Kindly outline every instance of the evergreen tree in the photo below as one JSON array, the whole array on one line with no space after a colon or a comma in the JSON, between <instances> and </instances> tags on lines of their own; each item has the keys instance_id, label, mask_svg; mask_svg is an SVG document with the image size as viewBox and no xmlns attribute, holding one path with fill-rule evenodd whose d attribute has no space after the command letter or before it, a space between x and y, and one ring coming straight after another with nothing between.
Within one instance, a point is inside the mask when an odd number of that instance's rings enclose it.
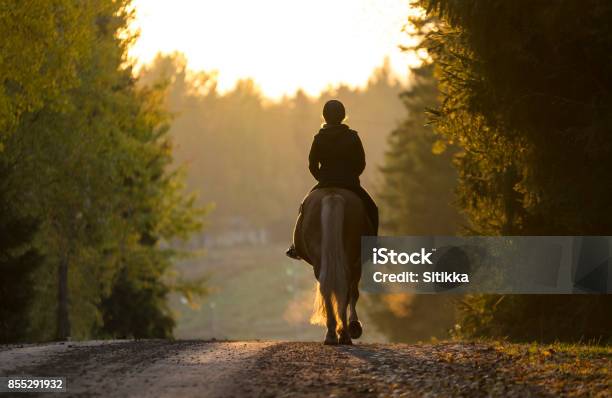
<instances>
[{"instance_id":1,"label":"evergreen tree","mask_svg":"<svg viewBox=\"0 0 612 398\"><path fill-rule=\"evenodd\" d=\"M0 343L26 341L32 302L36 289L35 271L39 268L42 262L41 256L31 243L38 228L38 222L32 219L18 218L14 216L14 206L3 196L0 200L0 275L3 275L0 279ZM7 172L7 167L3 164L0 168L0 186L4 189L0 192L6 192L5 184Z\"/></svg>"},{"instance_id":2,"label":"evergreen tree","mask_svg":"<svg viewBox=\"0 0 612 398\"><path fill-rule=\"evenodd\" d=\"M388 138L384 164L381 168L383 180L381 189L378 195L383 233L391 235L454 235L460 230L461 219L458 211L453 205L454 193L457 183L457 173L451 161L457 150L446 145L444 139L436 134L428 123L426 112L438 105L438 95L437 82L433 74L434 66L426 62L420 67L411 69L411 86L399 95L406 109L407 116L398 127L391 132ZM453 299L446 296L425 296L406 294L393 294L381 296L372 296L365 302L368 315L376 320L379 330L395 341L415 342L432 338L446 338L455 323L455 314L453 308Z\"/></svg>"},{"instance_id":3,"label":"evergreen tree","mask_svg":"<svg viewBox=\"0 0 612 398\"><path fill-rule=\"evenodd\" d=\"M500 0L487 2L431 0L421 2L434 15L443 21L438 30L430 34L425 45L438 65L444 98L435 121L437 130L462 147L466 154L459 159L460 185L459 194L461 203L469 214L475 231L479 233L530 234L607 235L612 227L612 187L605 183L612 169L612 143L610 139L612 98L612 61L609 56L612 39L612 29L608 22L612 16L612 5L598 1L505 2Z\"/></svg>"},{"instance_id":4,"label":"evergreen tree","mask_svg":"<svg viewBox=\"0 0 612 398\"><path fill-rule=\"evenodd\" d=\"M144 270L136 270L124 266L119 272L114 282L111 294L102 301L101 305L103 324L99 333L103 336L123 339L130 338L171 338L175 322L167 307L167 296L170 290L165 284L161 283L154 274L146 274Z\"/></svg>"},{"instance_id":5,"label":"evergreen tree","mask_svg":"<svg viewBox=\"0 0 612 398\"><path fill-rule=\"evenodd\" d=\"M429 18L439 18L438 27L428 35L424 45L436 64L443 99L433 118L436 130L462 149L462 155L457 158L459 176L458 201L469 218L471 232L485 235L609 235L612 230L612 185L606 183L612 171L612 118L612 59L609 52L612 47L612 4L599 1L481 1L423 0L418 2L427 10ZM520 339L565 340L610 338L612 300L609 295L581 297L567 296L476 296L468 297L462 308L463 329L466 334L504 336Z\"/></svg>"},{"instance_id":6,"label":"evergreen tree","mask_svg":"<svg viewBox=\"0 0 612 398\"><path fill-rule=\"evenodd\" d=\"M451 160L457 151L453 148L447 148L445 141L436 135L427 121L427 110L436 107L438 94L437 83L433 76L433 65L426 65L412 70L413 81L410 88L400 95L409 116L389 136L385 162L381 169L384 179L383 185L379 195L383 228L390 233L401 235L452 235L458 232L461 223L461 219L457 210L453 205L457 176Z\"/></svg>"}]
</instances>

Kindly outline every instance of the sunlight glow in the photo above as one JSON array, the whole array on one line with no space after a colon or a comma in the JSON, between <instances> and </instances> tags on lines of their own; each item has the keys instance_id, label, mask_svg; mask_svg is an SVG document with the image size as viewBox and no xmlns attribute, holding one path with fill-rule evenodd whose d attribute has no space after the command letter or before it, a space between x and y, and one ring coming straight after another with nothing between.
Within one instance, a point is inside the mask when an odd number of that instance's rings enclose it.
<instances>
[{"instance_id":1,"label":"sunlight glow","mask_svg":"<svg viewBox=\"0 0 612 398\"><path fill-rule=\"evenodd\" d=\"M204 0L133 0L137 16L131 27L140 30L140 37L128 54L140 65L149 63L158 52L169 53L176 51L185 53L190 70L218 71L219 88L222 92L231 89L238 79L252 77L267 97L278 98L302 88L309 94L315 95L328 86L343 83L353 86L363 86L374 68L382 65L385 57L389 58L392 70L400 80L406 80L408 66L418 63L416 56L400 52L398 45L408 43L407 33L401 31L409 15L414 13L407 0Z\"/></svg>"}]
</instances>

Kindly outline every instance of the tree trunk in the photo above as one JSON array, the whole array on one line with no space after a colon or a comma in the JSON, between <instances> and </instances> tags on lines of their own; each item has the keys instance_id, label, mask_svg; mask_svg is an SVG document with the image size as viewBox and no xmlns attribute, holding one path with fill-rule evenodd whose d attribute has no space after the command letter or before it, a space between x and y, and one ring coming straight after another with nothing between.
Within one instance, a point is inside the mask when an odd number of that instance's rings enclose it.
<instances>
[{"instance_id":1,"label":"tree trunk","mask_svg":"<svg viewBox=\"0 0 612 398\"><path fill-rule=\"evenodd\" d=\"M61 258L58 270L58 296L57 319L57 339L61 341L65 341L70 339L70 325L69 310L68 277L69 256L66 254Z\"/></svg>"}]
</instances>

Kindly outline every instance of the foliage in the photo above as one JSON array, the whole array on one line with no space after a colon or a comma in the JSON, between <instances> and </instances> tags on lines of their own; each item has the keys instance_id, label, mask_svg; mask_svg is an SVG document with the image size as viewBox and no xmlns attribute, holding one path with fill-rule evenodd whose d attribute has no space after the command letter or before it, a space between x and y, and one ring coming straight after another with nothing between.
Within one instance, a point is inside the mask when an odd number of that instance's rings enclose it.
<instances>
[{"instance_id":1,"label":"foliage","mask_svg":"<svg viewBox=\"0 0 612 398\"><path fill-rule=\"evenodd\" d=\"M560 295L469 295L459 304L459 324L461 328L455 331L457 336L481 336L508 337L515 340L548 342L561 341L594 341L598 343L610 343L610 330L612 330L612 320L610 316L610 299L605 295L576 295L572 296Z\"/></svg>"},{"instance_id":2,"label":"foliage","mask_svg":"<svg viewBox=\"0 0 612 398\"><path fill-rule=\"evenodd\" d=\"M456 148L446 148L446 143L437 136L427 121L426 110L436 107L438 94L437 83L433 76L433 65L428 64L412 69L413 82L410 88L400 94L409 116L389 135L384 165L380 168L384 179L380 195L380 206L383 212L382 221L383 228L391 233L402 235L451 235L457 232L462 222L457 209L453 205L457 175L452 163L452 158L456 152Z\"/></svg>"},{"instance_id":3,"label":"foliage","mask_svg":"<svg viewBox=\"0 0 612 398\"><path fill-rule=\"evenodd\" d=\"M578 396L586 394L597 397L603 397L608 395L610 375L609 364L612 357L612 346L604 344L600 340L581 344L554 343L545 345L533 343L529 344L520 344L497 341L492 344L496 355L501 355L509 359L515 369L510 380L514 379L528 385L536 386L540 392L545 391L552 396Z\"/></svg>"},{"instance_id":4,"label":"foliage","mask_svg":"<svg viewBox=\"0 0 612 398\"><path fill-rule=\"evenodd\" d=\"M444 138L436 134L427 119L427 110L437 107L439 94L437 81L434 76L434 66L424 56L422 65L410 69L411 85L399 95L408 116L388 135L384 162L380 168L382 181L378 194L383 233L391 235L453 235L458 232L463 220L454 204L457 181L457 173L451 162L458 149L448 145ZM407 342L426 341L432 338L446 338L455 323L454 297L445 296L427 296L408 294L372 295L365 303L368 315L376 321L377 328L393 341L403 341ZM433 21L426 19L413 21L415 37L421 40ZM404 50L413 52L417 48L409 47Z\"/></svg>"},{"instance_id":5,"label":"foliage","mask_svg":"<svg viewBox=\"0 0 612 398\"><path fill-rule=\"evenodd\" d=\"M459 196L462 205L469 213L475 231L479 233L604 235L609 233L612 222L612 186L605 184L612 166L612 143L610 139L612 99L612 60L609 56L612 34L608 21L612 15L612 5L594 1L577 3L570 1L536 3L524 1L515 2L493 1L483 3L475 1L460 2L431 0L421 2L430 12L444 21L424 44L438 65L444 100L434 120L438 131L460 145L466 153L459 158L460 185Z\"/></svg>"},{"instance_id":6,"label":"foliage","mask_svg":"<svg viewBox=\"0 0 612 398\"><path fill-rule=\"evenodd\" d=\"M93 33L89 25L95 8L70 0L35 0L31 1L7 0L0 5L0 74L2 81L0 88L0 146L6 137L18 124L21 116L25 113L35 111L50 104L59 109L66 104L62 100L65 91L75 87L79 84L77 69L84 56Z\"/></svg>"},{"instance_id":7,"label":"foliage","mask_svg":"<svg viewBox=\"0 0 612 398\"><path fill-rule=\"evenodd\" d=\"M417 2L440 22L423 43L436 64L443 100L432 117L436 130L463 150L457 157L459 177L458 202L469 218L471 233L486 235L609 235L612 228L612 185L606 183L612 169L612 118L612 59L609 55L612 47L612 4L597 1L577 2L572 1L534 2L425 0ZM497 297L470 296L463 307L465 332L469 335L507 335L513 338L570 339L609 337L609 310L612 302L610 297L534 296L507 297L499 303ZM581 319L580 327L569 320Z\"/></svg>"},{"instance_id":8,"label":"foliage","mask_svg":"<svg viewBox=\"0 0 612 398\"><path fill-rule=\"evenodd\" d=\"M79 36L79 46L72 47L72 42L53 43L74 55L75 83L68 87L62 86L56 94L40 95L40 104L19 114L14 131L6 137L3 158L11 167L2 196L11 195L18 215L40 221L40 230L31 244L46 257L36 276L42 282L34 300L29 339L43 340L55 338L88 338L102 329L111 333L117 325L103 323L111 319L108 306L101 305L105 297L127 288L132 295L112 295L113 304L135 309L134 296L142 308L140 323L124 324L121 331L139 335L141 330L129 330L145 322L148 330L162 330L166 337L174 325L165 308L165 295L174 288L171 276L172 261L177 253L168 246L173 239L184 238L199 228L201 212L193 207L194 198L183 195L180 172L172 170L172 148L168 133L169 116L163 109L164 87L138 88L125 58L126 48L133 38L123 34L130 18L129 0L84 3L70 2L80 13L64 15L61 6L51 8L55 18L77 17L87 31ZM48 313L58 314L55 320L49 318ZM142 275L146 275L146 284L142 284Z\"/></svg>"},{"instance_id":9,"label":"foliage","mask_svg":"<svg viewBox=\"0 0 612 398\"><path fill-rule=\"evenodd\" d=\"M7 198L0 198L0 249L0 295L0 342L13 341L23 341L25 336L22 332L28 328L28 319L32 304L32 297L35 291L36 281L33 276L36 269L40 267L43 259L37 250L30 245L33 236L38 228L38 223L34 219L16 218L13 214L13 206ZM6 171L6 165L1 165L0 170L0 184L5 181Z\"/></svg>"},{"instance_id":10,"label":"foliage","mask_svg":"<svg viewBox=\"0 0 612 398\"><path fill-rule=\"evenodd\" d=\"M161 284L155 276L140 274L135 276L127 274L133 271L124 267L115 280L111 294L102 301L101 306L103 313L103 325L101 329L102 335L118 338L171 338L175 323L167 307L167 297L169 290L165 284Z\"/></svg>"}]
</instances>

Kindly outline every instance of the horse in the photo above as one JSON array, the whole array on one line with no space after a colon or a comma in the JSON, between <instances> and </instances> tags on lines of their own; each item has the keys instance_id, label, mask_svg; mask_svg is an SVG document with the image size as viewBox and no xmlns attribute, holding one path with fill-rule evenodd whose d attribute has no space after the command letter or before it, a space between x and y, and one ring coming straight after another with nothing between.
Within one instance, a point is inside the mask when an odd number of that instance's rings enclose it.
<instances>
[{"instance_id":1,"label":"horse","mask_svg":"<svg viewBox=\"0 0 612 398\"><path fill-rule=\"evenodd\" d=\"M374 234L373 226L368 217L362 200L354 193L349 190L340 188L319 188L309 193L302 202L302 208L295 227L293 237L294 244L299 255L314 268L314 272L317 283L315 303L311 322L321 324L327 327L324 344L328 345L345 344L349 345L362 334L362 327L356 311L356 304L359 297L358 287L361 276L361 263L360 258L361 236ZM347 325L347 306L351 307Z\"/></svg>"}]
</instances>

